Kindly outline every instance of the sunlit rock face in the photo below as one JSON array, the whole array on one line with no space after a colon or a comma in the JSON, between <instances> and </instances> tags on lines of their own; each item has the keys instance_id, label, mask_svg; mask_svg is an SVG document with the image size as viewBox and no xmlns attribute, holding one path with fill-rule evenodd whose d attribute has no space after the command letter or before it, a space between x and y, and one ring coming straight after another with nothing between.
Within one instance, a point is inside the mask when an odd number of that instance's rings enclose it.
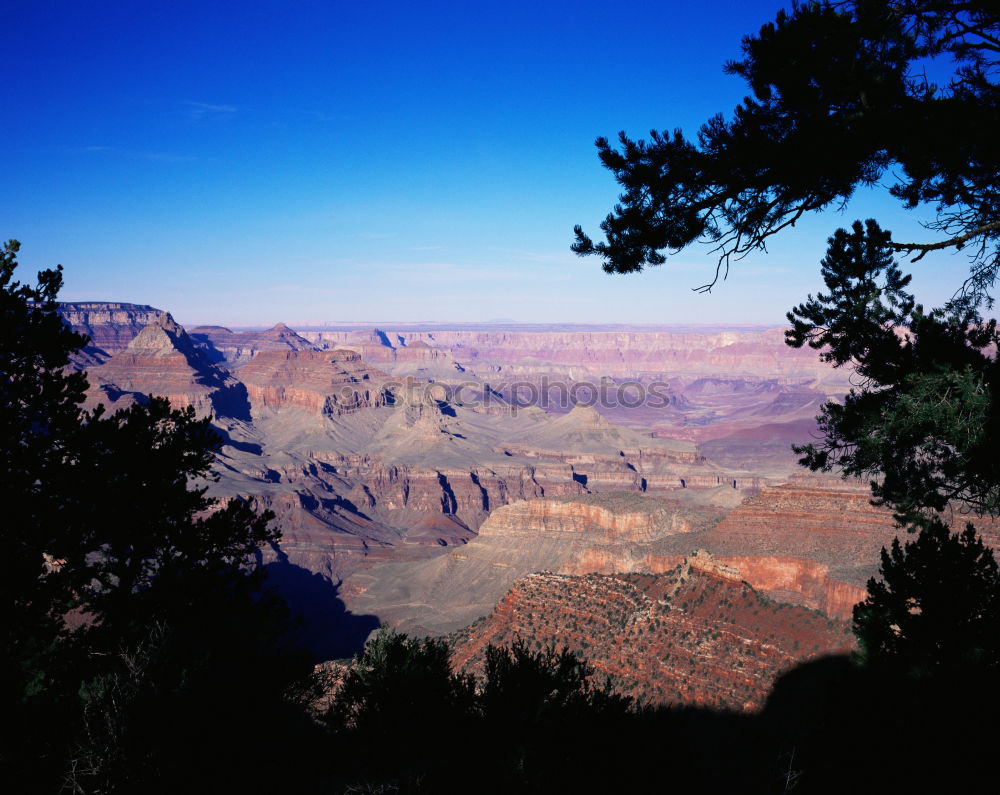
<instances>
[{"instance_id":1,"label":"sunlit rock face","mask_svg":"<svg viewBox=\"0 0 1000 795\"><path fill-rule=\"evenodd\" d=\"M370 361L388 362L404 359L419 344L447 353L457 362L481 374L491 371L522 374L550 369L546 365L560 365L581 372L612 376L633 377L648 373L703 376L718 375L729 378L751 375L757 377L812 377L829 372L830 367L819 362L814 351L793 351L784 345L784 329L775 327L735 331L700 332L690 329L643 331L594 331L578 327L549 331L483 330L400 330L376 329L365 331L304 331L300 334L320 346L359 348Z\"/></svg>"},{"instance_id":2,"label":"sunlit rock face","mask_svg":"<svg viewBox=\"0 0 1000 795\"><path fill-rule=\"evenodd\" d=\"M249 419L249 408L245 386L211 363L199 349L194 346L184 329L166 312L146 326L122 349L101 365L88 368L90 387L87 394L87 408L102 403L115 410L154 395L166 397L174 408L193 407L199 416L213 416Z\"/></svg>"},{"instance_id":3,"label":"sunlit rock face","mask_svg":"<svg viewBox=\"0 0 1000 795\"><path fill-rule=\"evenodd\" d=\"M165 311L146 305L116 302L65 302L58 305L58 312L63 319L75 332L86 335L89 341L84 350L75 357L77 363L83 367L98 365L108 360L113 354L123 350L142 329L167 315Z\"/></svg>"},{"instance_id":4,"label":"sunlit rock face","mask_svg":"<svg viewBox=\"0 0 1000 795\"><path fill-rule=\"evenodd\" d=\"M831 477L801 475L782 485L764 488L758 495L747 497L725 486L708 489L686 489L667 495L607 493L526 500L495 509L467 545L408 569L405 577L390 564L381 570L359 574L350 581L359 608L381 614L388 622L414 632L443 632L488 613L492 604L520 577L538 569L573 575L668 572L686 559L699 568L698 550L703 550L712 562L711 572L742 580L767 597L821 611L833 618L850 620L853 605L865 597L867 580L877 574L880 550L905 532L896 527L889 510L872 506L867 485ZM982 526L988 540L997 536L991 523Z\"/></svg>"},{"instance_id":5,"label":"sunlit rock face","mask_svg":"<svg viewBox=\"0 0 1000 795\"><path fill-rule=\"evenodd\" d=\"M551 646L571 649L592 664L598 682L609 676L615 689L660 704L682 704L751 711L761 708L776 677L794 665L819 656L849 651L852 639L848 624L801 607L771 601L742 581L729 569L704 553L682 560L664 574L564 575L549 572L530 574L516 581L487 617L450 635L455 666L472 671L481 671L487 644L508 645L519 639L533 649Z\"/></svg>"},{"instance_id":6,"label":"sunlit rock face","mask_svg":"<svg viewBox=\"0 0 1000 795\"><path fill-rule=\"evenodd\" d=\"M351 578L347 585L347 600L359 612L376 612L393 625L414 633L448 632L486 614L518 578L534 571L545 570L572 574L592 572L607 573L650 571L652 566L663 566L668 559L660 553L663 542L671 537L693 535L714 526L738 497L727 486L708 492L689 491L673 499L621 492L524 500L494 509L475 538L439 557L414 565L389 564Z\"/></svg>"},{"instance_id":7,"label":"sunlit rock face","mask_svg":"<svg viewBox=\"0 0 1000 795\"><path fill-rule=\"evenodd\" d=\"M255 410L291 408L299 408L315 414L337 415L363 408L378 408L388 404L392 396L383 388L389 377L380 371L369 367L356 352L343 350L327 351L286 349L260 350L239 371L239 379L246 385L251 403Z\"/></svg>"}]
</instances>

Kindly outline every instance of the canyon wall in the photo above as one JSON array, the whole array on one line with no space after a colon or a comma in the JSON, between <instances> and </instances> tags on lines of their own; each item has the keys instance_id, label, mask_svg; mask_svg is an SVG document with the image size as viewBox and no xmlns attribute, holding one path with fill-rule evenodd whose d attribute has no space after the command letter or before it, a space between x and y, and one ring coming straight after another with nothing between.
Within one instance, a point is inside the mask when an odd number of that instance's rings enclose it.
<instances>
[{"instance_id":1,"label":"canyon wall","mask_svg":"<svg viewBox=\"0 0 1000 795\"><path fill-rule=\"evenodd\" d=\"M871 506L867 485L831 477L801 475L782 485L768 487L750 498L724 486L706 490L684 490L665 495L609 493L528 500L494 510L468 544L410 570L404 583L391 569L358 575L349 581L350 599L367 612L379 613L390 623L415 631L442 631L487 612L489 605L525 574L542 569L570 575L667 572L703 549L716 563L770 598L818 610L838 619L849 619L854 604L864 598L867 579L876 575L880 550L901 533L887 510Z\"/></svg>"},{"instance_id":2,"label":"canyon wall","mask_svg":"<svg viewBox=\"0 0 1000 795\"><path fill-rule=\"evenodd\" d=\"M369 367L356 352L341 350L324 352L311 350L260 350L239 370L239 380L246 384L251 404L255 409L268 409L277 410L288 407L301 408L312 413L338 415L361 408L377 408L385 405L392 398L384 392L383 383L389 379L386 374Z\"/></svg>"},{"instance_id":3,"label":"canyon wall","mask_svg":"<svg viewBox=\"0 0 1000 795\"><path fill-rule=\"evenodd\" d=\"M193 344L183 328L167 312L158 316L105 362L87 369L90 385L85 406L90 409L101 402L113 410L146 400L149 394L166 397L173 408L193 407L199 416L209 415L249 419L249 407L245 386L211 363Z\"/></svg>"},{"instance_id":4,"label":"canyon wall","mask_svg":"<svg viewBox=\"0 0 1000 795\"><path fill-rule=\"evenodd\" d=\"M640 696L649 703L691 705L750 711L761 708L775 679L786 670L811 658L849 651L852 640L847 622L834 620L804 608L773 602L703 558L698 562L683 560L665 575L597 575L571 576L548 573L529 574L516 582L487 617L450 635L455 667L480 672L487 644L508 645L519 639L531 649L568 647L593 666L597 682L609 676L615 691Z\"/></svg>"},{"instance_id":5,"label":"canyon wall","mask_svg":"<svg viewBox=\"0 0 1000 795\"><path fill-rule=\"evenodd\" d=\"M448 632L486 614L515 581L529 572L544 570L567 573L610 573L649 571L649 561L662 539L706 530L722 519L734 498L731 488L723 487L712 492L686 492L673 499L630 493L609 493L526 500L495 509L469 542L433 559L415 565L389 564L355 574L345 583L344 598L355 612L375 613L394 626L415 634Z\"/></svg>"},{"instance_id":6,"label":"canyon wall","mask_svg":"<svg viewBox=\"0 0 1000 795\"><path fill-rule=\"evenodd\" d=\"M78 333L86 334L90 339L90 345L99 348L109 355L125 349L134 337L146 326L164 317L167 313L162 310L146 305L116 302L63 302L58 305L58 311L68 325Z\"/></svg>"},{"instance_id":7,"label":"canyon wall","mask_svg":"<svg viewBox=\"0 0 1000 795\"><path fill-rule=\"evenodd\" d=\"M473 331L378 329L367 331L306 330L299 333L321 347L362 348L366 359L383 362L392 362L417 343L448 352L453 359L481 374L494 373L528 374L540 370L539 364L560 365L584 373L633 378L648 373L674 375L709 375L796 378L825 378L832 368L820 362L814 351L789 349L784 343L784 328L762 327L758 329L707 333L687 330L665 331L531 331L477 330Z\"/></svg>"}]
</instances>

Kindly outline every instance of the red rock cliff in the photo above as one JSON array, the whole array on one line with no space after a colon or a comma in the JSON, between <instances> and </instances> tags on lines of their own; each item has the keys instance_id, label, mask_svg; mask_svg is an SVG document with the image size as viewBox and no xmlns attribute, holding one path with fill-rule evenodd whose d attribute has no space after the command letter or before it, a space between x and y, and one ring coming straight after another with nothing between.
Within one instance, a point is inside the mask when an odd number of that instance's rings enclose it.
<instances>
[{"instance_id":1,"label":"red rock cliff","mask_svg":"<svg viewBox=\"0 0 1000 795\"><path fill-rule=\"evenodd\" d=\"M719 708L753 710L761 707L776 677L796 664L816 656L847 651L852 646L848 625L804 608L770 601L723 570L713 570L703 554L697 566L686 560L664 575L565 576L549 573L531 574L516 582L487 618L451 635L454 665L476 671L482 666L486 644L505 645L521 638L530 648L567 646L593 665L599 681L607 674L618 691L638 695L655 703L704 705Z\"/></svg>"}]
</instances>

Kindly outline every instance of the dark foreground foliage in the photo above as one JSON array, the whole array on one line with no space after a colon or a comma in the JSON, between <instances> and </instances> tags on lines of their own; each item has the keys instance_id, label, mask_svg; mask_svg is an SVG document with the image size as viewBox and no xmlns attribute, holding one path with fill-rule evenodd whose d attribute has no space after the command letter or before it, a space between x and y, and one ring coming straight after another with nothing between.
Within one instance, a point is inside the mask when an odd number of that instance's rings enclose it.
<instances>
[{"instance_id":1,"label":"dark foreground foliage","mask_svg":"<svg viewBox=\"0 0 1000 795\"><path fill-rule=\"evenodd\" d=\"M76 793L215 791L270 791L288 778L286 767L299 742L315 733L300 704L308 697L312 659L285 641L292 620L282 602L262 588L262 573L252 565L259 547L280 538L269 514L257 514L239 500L214 505L198 482L207 479L219 440L209 423L158 398L112 414L81 411L87 377L68 369L69 357L87 341L64 326L55 309L62 269L42 271L35 287L14 280L18 243L10 241L0 255L0 487L0 548L5 552L0 587L2 705L0 709L0 780L9 792Z\"/></svg>"},{"instance_id":2,"label":"dark foreground foliage","mask_svg":"<svg viewBox=\"0 0 1000 795\"><path fill-rule=\"evenodd\" d=\"M488 648L485 675L478 681L453 673L447 664L447 647L438 640L419 641L384 630L354 662L325 721L329 729L334 791L414 793L605 792L683 791L721 793L838 793L939 792L971 790L993 770L989 752L996 739L988 721L1000 705L1000 697L988 685L990 673L970 665L961 679L933 675L914 679L887 668L866 668L847 657L830 657L801 666L780 678L764 711L756 716L687 707L648 708L593 683L591 668L568 651L551 648L533 652L517 642L509 649Z\"/></svg>"}]
</instances>

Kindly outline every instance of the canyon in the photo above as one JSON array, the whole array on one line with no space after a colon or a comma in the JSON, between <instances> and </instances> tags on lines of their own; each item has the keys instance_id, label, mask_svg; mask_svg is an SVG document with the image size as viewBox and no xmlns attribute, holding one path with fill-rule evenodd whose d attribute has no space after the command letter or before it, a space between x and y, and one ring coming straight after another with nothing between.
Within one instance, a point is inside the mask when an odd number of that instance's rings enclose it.
<instances>
[{"instance_id":1,"label":"canyon","mask_svg":"<svg viewBox=\"0 0 1000 795\"><path fill-rule=\"evenodd\" d=\"M508 645L518 639L532 648L567 648L588 661L601 682L607 677L617 692L640 696L651 704L690 704L737 711L758 711L764 704L776 678L794 666L827 654L850 652L852 645L849 623L807 609L770 600L739 579L738 574L703 554L683 559L662 574L563 575L546 572L526 575L499 601L490 615L449 636L455 666L473 673L481 673L486 645Z\"/></svg>"},{"instance_id":2,"label":"canyon","mask_svg":"<svg viewBox=\"0 0 1000 795\"><path fill-rule=\"evenodd\" d=\"M387 624L413 634L449 634L456 640L456 661L474 666L484 644L529 631L518 616L536 615L531 641L557 642L561 632L626 690L637 688L665 701L756 708L773 677L799 659L846 649L845 622L877 568L878 552L898 534L889 513L870 504L867 484L799 473L790 444L809 441L820 406L849 390L848 374L821 362L814 351L787 348L781 328L459 326L402 324L388 328L337 326L233 330L219 326L183 327L166 311L141 305L92 302L60 305L65 322L91 339L74 364L88 373L87 409L103 404L111 411L158 394L211 419L222 440L208 494L219 499L237 496L274 511L284 534L279 546L261 551L261 560L296 606L322 591L330 615L360 617L359 628ZM351 654L359 640L321 623L312 640L325 658ZM676 612L652 607L687 590L700 594L697 632ZM627 635L608 635L609 614L632 616ZM628 645L653 626L660 635L640 651ZM592 605L585 632L569 603ZM623 668L627 648L644 661L631 673ZM733 641L692 644L714 635Z\"/></svg>"}]
</instances>

